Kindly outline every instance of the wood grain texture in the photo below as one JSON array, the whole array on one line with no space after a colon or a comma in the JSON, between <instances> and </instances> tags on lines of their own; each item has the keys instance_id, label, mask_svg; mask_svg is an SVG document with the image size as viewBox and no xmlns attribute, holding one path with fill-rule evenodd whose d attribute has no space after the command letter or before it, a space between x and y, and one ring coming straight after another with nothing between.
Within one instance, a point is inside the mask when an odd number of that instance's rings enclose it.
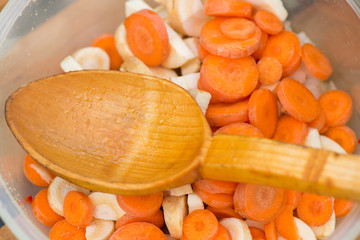
<instances>
[{"instance_id":1,"label":"wood grain texture","mask_svg":"<svg viewBox=\"0 0 360 240\"><path fill-rule=\"evenodd\" d=\"M2 10L8 1L9 0L0 0L0 12Z\"/></svg>"}]
</instances>

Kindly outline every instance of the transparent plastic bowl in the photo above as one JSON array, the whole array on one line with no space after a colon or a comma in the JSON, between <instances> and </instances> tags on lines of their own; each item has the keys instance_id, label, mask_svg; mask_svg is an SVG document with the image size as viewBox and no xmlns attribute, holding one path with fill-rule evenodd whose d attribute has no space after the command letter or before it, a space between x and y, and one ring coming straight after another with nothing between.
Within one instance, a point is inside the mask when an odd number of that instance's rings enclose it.
<instances>
[{"instance_id":1,"label":"transparent plastic bowl","mask_svg":"<svg viewBox=\"0 0 360 240\"><path fill-rule=\"evenodd\" d=\"M10 0L0 14L0 102L2 110L6 99L18 87L28 82L53 74L60 73L59 63L66 56L79 48L89 45L94 37L102 33L113 32L124 18L124 1L116 0L63 0L59 1L51 0ZM299 0L284 0L294 32L305 31L311 38L326 54L330 59L334 67L334 73L331 78L338 88L345 90L352 94L354 99L354 114L349 124L360 137L360 123L359 119L360 103L360 15L359 1L330 0L315 0L311 1ZM25 153L13 137L6 124L3 109L0 118L0 215L17 238L22 240L33 239L39 240L47 239L48 229L37 222L32 213L30 204L25 203L24 198L30 195L34 195L39 189L28 182L25 178L22 171L22 163ZM336 240L343 239L354 239L360 232L360 207L357 205L352 212L338 222L336 231L330 239Z\"/></svg>"}]
</instances>

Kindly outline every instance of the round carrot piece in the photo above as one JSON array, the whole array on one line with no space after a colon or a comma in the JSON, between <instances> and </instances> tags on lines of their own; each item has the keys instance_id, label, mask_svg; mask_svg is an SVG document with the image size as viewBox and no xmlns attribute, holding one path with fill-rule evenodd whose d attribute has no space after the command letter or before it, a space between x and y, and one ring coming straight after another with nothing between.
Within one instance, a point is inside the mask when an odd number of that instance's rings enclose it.
<instances>
[{"instance_id":1,"label":"round carrot piece","mask_svg":"<svg viewBox=\"0 0 360 240\"><path fill-rule=\"evenodd\" d=\"M91 46L96 47L98 47L102 49L109 55L110 61L110 69L115 70L119 70L123 60L118 51L116 47L114 35L112 34L103 34L94 39L91 45Z\"/></svg>"},{"instance_id":2,"label":"round carrot piece","mask_svg":"<svg viewBox=\"0 0 360 240\"><path fill-rule=\"evenodd\" d=\"M266 238L266 240L277 240L278 238L278 234L276 230L275 223L276 222L272 221L264 225L264 230Z\"/></svg>"},{"instance_id":3,"label":"round carrot piece","mask_svg":"<svg viewBox=\"0 0 360 240\"><path fill-rule=\"evenodd\" d=\"M209 53L208 52L200 43L199 45L198 54L201 61L202 62L204 62L205 58L207 57Z\"/></svg>"},{"instance_id":4,"label":"round carrot piece","mask_svg":"<svg viewBox=\"0 0 360 240\"><path fill-rule=\"evenodd\" d=\"M156 213L160 208L162 204L163 198L163 193L161 192L157 192L159 193L155 193L146 195L136 196L132 196L118 195L117 197L117 201L120 206L125 212L137 217L143 217L150 216Z\"/></svg>"},{"instance_id":5,"label":"round carrot piece","mask_svg":"<svg viewBox=\"0 0 360 240\"><path fill-rule=\"evenodd\" d=\"M214 239L218 232L219 228L219 224L217 219L213 213L208 210L195 210L188 215L184 218L183 227L183 235L187 238L193 240L210 240Z\"/></svg>"},{"instance_id":6,"label":"round carrot piece","mask_svg":"<svg viewBox=\"0 0 360 240\"><path fill-rule=\"evenodd\" d=\"M255 33L256 27L255 23L247 19L243 18L229 18L220 24L220 29L223 34L227 37L233 39L247 39L249 38Z\"/></svg>"},{"instance_id":7,"label":"round carrot piece","mask_svg":"<svg viewBox=\"0 0 360 240\"><path fill-rule=\"evenodd\" d=\"M144 9L139 11L132 14L125 19L124 24L126 29L126 33L127 40L129 47L135 56L145 63L148 66L156 66L160 64L165 60L169 53L170 49L169 41L167 32L165 24L162 18L156 13L148 9Z\"/></svg>"},{"instance_id":8,"label":"round carrot piece","mask_svg":"<svg viewBox=\"0 0 360 240\"><path fill-rule=\"evenodd\" d=\"M273 139L279 141L295 144L303 144L308 133L308 126L304 123L297 120L291 116L289 115L284 115L279 118L278 123Z\"/></svg>"},{"instance_id":9,"label":"round carrot piece","mask_svg":"<svg viewBox=\"0 0 360 240\"><path fill-rule=\"evenodd\" d=\"M259 60L260 59L264 49L265 49L265 47L267 43L268 38L268 34L266 32L262 31L262 32L259 45L258 48L252 55L253 56L255 60Z\"/></svg>"},{"instance_id":10,"label":"round carrot piece","mask_svg":"<svg viewBox=\"0 0 360 240\"><path fill-rule=\"evenodd\" d=\"M261 138L264 137L263 133L257 128L254 126L250 124L246 123L235 123L220 128L213 134L230 134L244 136L248 136L257 137Z\"/></svg>"},{"instance_id":11,"label":"round carrot piece","mask_svg":"<svg viewBox=\"0 0 360 240\"><path fill-rule=\"evenodd\" d=\"M332 127L331 127L323 134L338 143L346 152L350 154L354 152L356 148L357 144L357 140L355 132L350 128L345 125L340 126Z\"/></svg>"},{"instance_id":12,"label":"round carrot piece","mask_svg":"<svg viewBox=\"0 0 360 240\"><path fill-rule=\"evenodd\" d=\"M32 158L27 154L25 157L23 164L23 170L24 174L29 181L33 184L37 186L44 187L48 187L50 183L55 176L55 175L50 172L39 164Z\"/></svg>"},{"instance_id":13,"label":"round carrot piece","mask_svg":"<svg viewBox=\"0 0 360 240\"><path fill-rule=\"evenodd\" d=\"M235 212L236 211L232 208L216 208L211 206L207 206L206 209L210 211L219 219L226 218L230 218L232 217L237 218L241 218L241 216Z\"/></svg>"},{"instance_id":14,"label":"round carrot piece","mask_svg":"<svg viewBox=\"0 0 360 240\"><path fill-rule=\"evenodd\" d=\"M287 201L286 205L288 205L292 206L293 209L296 209L298 205L300 200L301 200L301 192L300 192L293 190L287 190Z\"/></svg>"},{"instance_id":15,"label":"round carrot piece","mask_svg":"<svg viewBox=\"0 0 360 240\"><path fill-rule=\"evenodd\" d=\"M69 191L71 192L68 192L64 199L63 209L64 211L64 216L67 221L71 224L78 227L84 227L88 226L91 222L93 218L93 206L88 196L81 192L73 191Z\"/></svg>"},{"instance_id":16,"label":"round carrot piece","mask_svg":"<svg viewBox=\"0 0 360 240\"><path fill-rule=\"evenodd\" d=\"M201 68L200 75L200 81L203 87L209 91L209 93L217 99L223 102L234 102L244 98L250 95L257 85L258 81L258 72L255 60L251 57L247 57L235 59L231 59L213 55L209 55L205 60Z\"/></svg>"},{"instance_id":17,"label":"round carrot piece","mask_svg":"<svg viewBox=\"0 0 360 240\"><path fill-rule=\"evenodd\" d=\"M133 222L135 223L130 223L123 226L118 229L113 233L109 239L110 240L131 240L135 239L148 240L155 240L153 239L161 240L165 240L167 239L164 233L159 228L154 225L150 223L144 222Z\"/></svg>"},{"instance_id":18,"label":"round carrot piece","mask_svg":"<svg viewBox=\"0 0 360 240\"><path fill-rule=\"evenodd\" d=\"M297 81L289 78L285 78L277 85L276 90L277 95L281 103L288 113L295 118L300 121L305 122L310 122L317 118L320 114L321 110L319 103L313 95L304 85Z\"/></svg>"},{"instance_id":19,"label":"round carrot piece","mask_svg":"<svg viewBox=\"0 0 360 240\"><path fill-rule=\"evenodd\" d=\"M246 122L249 120L248 111L248 99L247 99L234 103L227 103L209 104L205 115L208 122L210 126L225 126L233 123Z\"/></svg>"},{"instance_id":20,"label":"round carrot piece","mask_svg":"<svg viewBox=\"0 0 360 240\"><path fill-rule=\"evenodd\" d=\"M278 112L277 101L274 94L270 90L266 89L259 89L254 91L250 97L249 102L249 117L250 123L261 131L266 138L271 138L275 132L277 124L278 118Z\"/></svg>"},{"instance_id":21,"label":"round carrot piece","mask_svg":"<svg viewBox=\"0 0 360 240\"><path fill-rule=\"evenodd\" d=\"M42 189L35 197L32 202L32 210L36 218L43 224L50 227L54 225L57 222L63 219L65 219L64 218L53 211L49 204L47 196L47 187L46 189Z\"/></svg>"},{"instance_id":22,"label":"round carrot piece","mask_svg":"<svg viewBox=\"0 0 360 240\"><path fill-rule=\"evenodd\" d=\"M85 237L86 229L87 228L80 228L73 225L69 223L65 220L60 220L52 227L49 233L49 239L52 240L86 240L86 235Z\"/></svg>"},{"instance_id":23,"label":"round carrot piece","mask_svg":"<svg viewBox=\"0 0 360 240\"><path fill-rule=\"evenodd\" d=\"M261 36L261 30L255 26L255 30L252 36L246 39L232 39L227 37L223 34L221 30L221 25L228 19L224 18L216 18L207 22L203 27L200 33L200 42L203 47L211 54L225 57L230 58L236 58L245 57L250 55L256 51L260 42Z\"/></svg>"},{"instance_id":24,"label":"round carrot piece","mask_svg":"<svg viewBox=\"0 0 360 240\"><path fill-rule=\"evenodd\" d=\"M281 64L276 58L270 57L264 57L258 61L257 65L259 73L259 80L262 84L266 84L267 85L275 83L279 81L282 75L282 73L283 69Z\"/></svg>"},{"instance_id":25,"label":"round carrot piece","mask_svg":"<svg viewBox=\"0 0 360 240\"><path fill-rule=\"evenodd\" d=\"M219 224L219 227L218 232L215 238L213 239L216 240L230 240L232 239L230 234L229 232L223 225Z\"/></svg>"},{"instance_id":26,"label":"round carrot piece","mask_svg":"<svg viewBox=\"0 0 360 240\"><path fill-rule=\"evenodd\" d=\"M333 70L330 62L326 56L317 48L313 45L309 43L307 43L302 46L301 52L301 56L304 63L307 68L314 76L320 80L324 81L328 79L328 78L331 74Z\"/></svg>"},{"instance_id":27,"label":"round carrot piece","mask_svg":"<svg viewBox=\"0 0 360 240\"><path fill-rule=\"evenodd\" d=\"M321 107L325 114L326 120L325 124L329 127L344 125L350 119L352 114L353 108L352 100L349 94L341 90L331 90L322 94L319 98L319 102Z\"/></svg>"},{"instance_id":28,"label":"round carrot piece","mask_svg":"<svg viewBox=\"0 0 360 240\"><path fill-rule=\"evenodd\" d=\"M215 16L236 17L240 17L251 18L252 14L252 5L249 3L241 1L233 0L207 0L204 5L205 14L209 16Z\"/></svg>"},{"instance_id":29,"label":"round carrot piece","mask_svg":"<svg viewBox=\"0 0 360 240\"><path fill-rule=\"evenodd\" d=\"M266 238L265 233L261 230L257 228L253 227L249 227L250 233L252 237L253 240L266 240Z\"/></svg>"},{"instance_id":30,"label":"round carrot piece","mask_svg":"<svg viewBox=\"0 0 360 240\"><path fill-rule=\"evenodd\" d=\"M334 205L331 197L323 196L307 193L303 193L297 209L297 213L299 218L303 221L310 226L319 226L325 224L330 218L333 213L334 209Z\"/></svg>"},{"instance_id":31,"label":"round carrot piece","mask_svg":"<svg viewBox=\"0 0 360 240\"><path fill-rule=\"evenodd\" d=\"M334 202L334 209L336 217L342 217L348 214L352 208L354 204L354 202L346 200L339 199L335 199Z\"/></svg>"},{"instance_id":32,"label":"round carrot piece","mask_svg":"<svg viewBox=\"0 0 360 240\"><path fill-rule=\"evenodd\" d=\"M265 32L269 34L274 35L280 33L283 29L284 28L282 23L280 19L277 16L270 12L263 10L258 10L254 16L254 20L258 27Z\"/></svg>"},{"instance_id":33,"label":"round carrot piece","mask_svg":"<svg viewBox=\"0 0 360 240\"><path fill-rule=\"evenodd\" d=\"M233 194L238 183L234 182L217 180L205 179L204 179L196 181L199 183L199 188L209 193L213 194L222 193L229 194Z\"/></svg>"},{"instance_id":34,"label":"round carrot piece","mask_svg":"<svg viewBox=\"0 0 360 240\"><path fill-rule=\"evenodd\" d=\"M229 208L233 207L233 195L231 194L226 194L222 193L214 194L207 192L202 189L206 188L200 184L202 183L196 182L192 185L195 192L196 192L203 202L210 206L218 208Z\"/></svg>"},{"instance_id":35,"label":"round carrot piece","mask_svg":"<svg viewBox=\"0 0 360 240\"><path fill-rule=\"evenodd\" d=\"M270 221L274 220L277 215L284 209L287 199L286 190L271 187L252 184L238 184L234 194L234 201L235 211L241 215L243 215L252 220L257 221L263 222Z\"/></svg>"},{"instance_id":36,"label":"round carrot piece","mask_svg":"<svg viewBox=\"0 0 360 240\"><path fill-rule=\"evenodd\" d=\"M296 70L300 67L301 63L301 58L300 51L298 50L294 52L294 54L289 63L283 66L283 72L282 77L284 78L289 76L296 72Z\"/></svg>"},{"instance_id":37,"label":"round carrot piece","mask_svg":"<svg viewBox=\"0 0 360 240\"><path fill-rule=\"evenodd\" d=\"M286 205L284 209L275 219L275 224L277 232L284 238L290 240L297 240L302 239L299 235L298 228L297 228L293 214L293 206L289 205Z\"/></svg>"},{"instance_id":38,"label":"round carrot piece","mask_svg":"<svg viewBox=\"0 0 360 240\"><path fill-rule=\"evenodd\" d=\"M219 103L223 103L221 101L217 99L212 95L211 94L211 98L209 104L210 102L210 105ZM201 90L209 92L209 90L208 90L202 85L200 80L199 79L197 87L200 91Z\"/></svg>"},{"instance_id":39,"label":"round carrot piece","mask_svg":"<svg viewBox=\"0 0 360 240\"><path fill-rule=\"evenodd\" d=\"M312 121L308 123L309 127L314 128L320 131L321 130L323 129L325 125L326 119L324 111L323 111L320 106L320 112L319 116Z\"/></svg>"},{"instance_id":40,"label":"round carrot piece","mask_svg":"<svg viewBox=\"0 0 360 240\"><path fill-rule=\"evenodd\" d=\"M127 224L135 222L145 222L150 223L154 225L159 228L161 228L162 227L164 223L164 219L163 212L159 209L156 213L150 216L142 217L136 217L131 215L127 213L125 214L116 221L116 223L115 228L117 229Z\"/></svg>"}]
</instances>

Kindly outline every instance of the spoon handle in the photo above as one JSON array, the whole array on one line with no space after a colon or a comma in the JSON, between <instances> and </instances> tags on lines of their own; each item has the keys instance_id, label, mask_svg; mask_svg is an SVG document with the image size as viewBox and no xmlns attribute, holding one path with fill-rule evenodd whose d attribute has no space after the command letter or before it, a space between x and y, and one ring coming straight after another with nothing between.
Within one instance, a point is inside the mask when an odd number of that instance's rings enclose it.
<instances>
[{"instance_id":1,"label":"spoon handle","mask_svg":"<svg viewBox=\"0 0 360 240\"><path fill-rule=\"evenodd\" d=\"M319 194L333 196L339 198L360 201L360 157L355 155L344 155L329 151L316 149L274 141L272 140L230 135L215 135L212 140L211 145L204 162L200 170L201 177L222 180L240 182L268 185L281 188L287 188L305 192L311 192Z\"/></svg>"}]
</instances>

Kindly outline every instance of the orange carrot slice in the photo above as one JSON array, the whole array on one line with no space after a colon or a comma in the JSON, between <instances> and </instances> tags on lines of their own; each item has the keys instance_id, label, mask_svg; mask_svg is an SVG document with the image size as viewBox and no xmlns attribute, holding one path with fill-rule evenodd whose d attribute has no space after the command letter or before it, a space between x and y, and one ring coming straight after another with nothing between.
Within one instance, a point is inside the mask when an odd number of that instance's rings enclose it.
<instances>
[{"instance_id":1,"label":"orange carrot slice","mask_svg":"<svg viewBox=\"0 0 360 240\"><path fill-rule=\"evenodd\" d=\"M195 210L188 215L184 218L183 227L183 234L186 238L194 240L210 240L215 239L219 229L219 224L214 214L208 210Z\"/></svg>"},{"instance_id":2,"label":"orange carrot slice","mask_svg":"<svg viewBox=\"0 0 360 240\"><path fill-rule=\"evenodd\" d=\"M249 227L250 233L252 237L252 240L266 240L266 238L265 233L261 230L257 228L253 227Z\"/></svg>"},{"instance_id":3,"label":"orange carrot slice","mask_svg":"<svg viewBox=\"0 0 360 240\"><path fill-rule=\"evenodd\" d=\"M69 191L71 192L68 192L64 199L63 209L64 211L64 216L67 221L71 224L78 227L84 227L88 226L91 222L93 218L93 206L88 196L81 192L73 191Z\"/></svg>"},{"instance_id":4,"label":"orange carrot slice","mask_svg":"<svg viewBox=\"0 0 360 240\"><path fill-rule=\"evenodd\" d=\"M215 194L218 193L233 194L235 191L237 184L236 182L224 181L207 179L203 179L203 180L196 181L198 182L201 189L209 193Z\"/></svg>"},{"instance_id":5,"label":"orange carrot slice","mask_svg":"<svg viewBox=\"0 0 360 240\"><path fill-rule=\"evenodd\" d=\"M346 200L339 199L335 199L334 204L334 209L336 217L342 217L348 214L352 208L354 204L354 202Z\"/></svg>"},{"instance_id":6,"label":"orange carrot slice","mask_svg":"<svg viewBox=\"0 0 360 240\"><path fill-rule=\"evenodd\" d=\"M259 89L254 91L250 97L249 102L249 117L250 123L261 131L266 138L271 138L275 132L277 124L278 118L278 112L277 101L274 94L270 90L266 89Z\"/></svg>"},{"instance_id":7,"label":"orange carrot slice","mask_svg":"<svg viewBox=\"0 0 360 240\"><path fill-rule=\"evenodd\" d=\"M252 14L252 5L249 3L241 1L233 0L207 0L204 5L205 14L209 16L217 16L238 17L242 17L251 18Z\"/></svg>"},{"instance_id":8,"label":"orange carrot slice","mask_svg":"<svg viewBox=\"0 0 360 240\"><path fill-rule=\"evenodd\" d=\"M47 196L47 187L46 189L42 189L35 197L32 202L32 210L36 218L43 224L50 227L54 225L57 222L63 219L65 219L64 218L53 211L49 204Z\"/></svg>"},{"instance_id":9,"label":"orange carrot slice","mask_svg":"<svg viewBox=\"0 0 360 240\"><path fill-rule=\"evenodd\" d=\"M263 84L267 85L275 83L279 81L282 75L282 73L283 69L281 64L276 58L270 57L264 57L258 61L257 65L259 73L259 81Z\"/></svg>"},{"instance_id":10,"label":"orange carrot slice","mask_svg":"<svg viewBox=\"0 0 360 240\"><path fill-rule=\"evenodd\" d=\"M284 115L279 118L278 123L273 139L279 141L295 144L303 144L308 133L308 126L304 123L297 120L291 116L287 115Z\"/></svg>"},{"instance_id":11,"label":"orange carrot slice","mask_svg":"<svg viewBox=\"0 0 360 240\"><path fill-rule=\"evenodd\" d=\"M227 37L223 34L221 30L221 26L228 18L216 18L207 22L203 27L200 33L200 44L211 54L225 57L230 58L234 58L245 57L250 55L256 51L259 45L261 37L261 30L255 26L255 30L253 34L249 38L245 39L232 39Z\"/></svg>"},{"instance_id":12,"label":"orange carrot slice","mask_svg":"<svg viewBox=\"0 0 360 240\"><path fill-rule=\"evenodd\" d=\"M357 144L357 140L355 132L350 128L345 125L341 125L343 126L331 127L323 134L338 143L346 152L350 154L354 152L356 148Z\"/></svg>"},{"instance_id":13,"label":"orange carrot slice","mask_svg":"<svg viewBox=\"0 0 360 240\"><path fill-rule=\"evenodd\" d=\"M202 63L208 55L209 54L207 50L200 44L199 45L198 54L201 61Z\"/></svg>"},{"instance_id":14,"label":"orange carrot slice","mask_svg":"<svg viewBox=\"0 0 360 240\"><path fill-rule=\"evenodd\" d=\"M297 213L299 218L307 224L311 226L319 226L325 224L330 218L333 213L334 207L333 201L332 201L331 197L323 196L307 193L303 193L297 209Z\"/></svg>"},{"instance_id":15,"label":"orange carrot slice","mask_svg":"<svg viewBox=\"0 0 360 240\"><path fill-rule=\"evenodd\" d=\"M280 82L276 88L276 92L279 99L281 103L286 110L291 115L298 120L304 122L311 122L319 116L321 112L320 104L313 95L304 85L297 81L289 78L285 78Z\"/></svg>"},{"instance_id":16,"label":"orange carrot slice","mask_svg":"<svg viewBox=\"0 0 360 240\"><path fill-rule=\"evenodd\" d=\"M220 223L219 226L218 232L214 240L230 240L232 239L230 234L228 230L223 226Z\"/></svg>"},{"instance_id":17,"label":"orange carrot slice","mask_svg":"<svg viewBox=\"0 0 360 240\"><path fill-rule=\"evenodd\" d=\"M300 67L301 63L301 58L300 51L298 50L296 51L295 51L293 56L289 63L287 65L283 66L283 71L282 78L287 77L291 75L296 72L296 70Z\"/></svg>"},{"instance_id":18,"label":"orange carrot slice","mask_svg":"<svg viewBox=\"0 0 360 240\"><path fill-rule=\"evenodd\" d=\"M130 16L126 18L124 24L126 29L126 33L127 40L129 47L135 56L149 66L156 66L160 64L165 60L169 53L170 49L168 36L165 24L162 18L156 13L152 11L147 9L143 9L130 15Z\"/></svg>"},{"instance_id":19,"label":"orange carrot slice","mask_svg":"<svg viewBox=\"0 0 360 240\"><path fill-rule=\"evenodd\" d=\"M50 172L39 164L32 158L27 154L25 157L23 164L23 171L27 179L33 184L37 186L44 187L48 187L51 181L55 176L55 175Z\"/></svg>"},{"instance_id":20,"label":"orange carrot slice","mask_svg":"<svg viewBox=\"0 0 360 240\"><path fill-rule=\"evenodd\" d=\"M249 38L255 33L256 27L255 23L247 19L243 18L229 18L220 24L220 29L223 35L224 33L225 37L227 37L233 39L247 39Z\"/></svg>"},{"instance_id":21,"label":"orange carrot slice","mask_svg":"<svg viewBox=\"0 0 360 240\"><path fill-rule=\"evenodd\" d=\"M225 193L213 194L209 193L203 190L204 186L201 186L201 183L197 182L193 183L193 188L195 192L196 192L203 202L210 206L218 208L229 208L233 207L233 195L231 194L223 194Z\"/></svg>"},{"instance_id":22,"label":"orange carrot slice","mask_svg":"<svg viewBox=\"0 0 360 240\"><path fill-rule=\"evenodd\" d=\"M159 209L156 213L150 216L142 217L136 217L131 215L127 213L125 214L116 221L115 228L117 229L127 224L135 222L145 222L150 223L156 226L156 227L160 228L163 226L164 222L164 217L163 212Z\"/></svg>"},{"instance_id":23,"label":"orange carrot slice","mask_svg":"<svg viewBox=\"0 0 360 240\"><path fill-rule=\"evenodd\" d=\"M160 208L162 204L163 198L163 193L161 192L157 192L159 193L155 193L146 195L136 196L132 196L118 195L117 197L117 201L120 207L127 213L128 213L133 216L138 217L143 217L150 216L156 213Z\"/></svg>"},{"instance_id":24,"label":"orange carrot slice","mask_svg":"<svg viewBox=\"0 0 360 240\"><path fill-rule=\"evenodd\" d=\"M278 238L278 234L276 230L275 223L276 222L272 221L264 225L265 237L266 235L266 240L277 240Z\"/></svg>"},{"instance_id":25,"label":"orange carrot slice","mask_svg":"<svg viewBox=\"0 0 360 240\"><path fill-rule=\"evenodd\" d=\"M115 70L119 70L123 60L118 51L116 47L114 35L112 34L102 34L93 40L91 46L96 47L98 47L102 49L109 55L110 61L110 69Z\"/></svg>"},{"instance_id":26,"label":"orange carrot slice","mask_svg":"<svg viewBox=\"0 0 360 240\"><path fill-rule=\"evenodd\" d=\"M324 111L326 119L325 125L331 127L343 125L349 120L352 114L353 107L352 100L349 94L341 90L331 90L322 94L319 98L319 102L323 111Z\"/></svg>"},{"instance_id":27,"label":"orange carrot slice","mask_svg":"<svg viewBox=\"0 0 360 240\"><path fill-rule=\"evenodd\" d=\"M299 236L298 228L297 228L293 214L293 206L289 205L286 205L284 209L275 219L275 223L276 229L279 234L286 239L291 240L299 240L303 239Z\"/></svg>"},{"instance_id":28,"label":"orange carrot slice","mask_svg":"<svg viewBox=\"0 0 360 240\"><path fill-rule=\"evenodd\" d=\"M277 16L270 12L263 10L258 10L254 16L254 18L255 22L260 29L269 34L274 35L280 33L283 29L283 25L281 21Z\"/></svg>"},{"instance_id":29,"label":"orange carrot slice","mask_svg":"<svg viewBox=\"0 0 360 240\"><path fill-rule=\"evenodd\" d=\"M263 186L252 184L238 184L234 194L234 201L235 211L241 215L255 221L265 222L274 220L277 215L284 209L286 202L287 198L286 191L282 189L279 189L267 186Z\"/></svg>"},{"instance_id":30,"label":"orange carrot slice","mask_svg":"<svg viewBox=\"0 0 360 240\"><path fill-rule=\"evenodd\" d=\"M308 70L317 78L323 81L327 80L328 78L331 74L333 70L330 62L324 54L317 48L311 44L307 43L302 46L301 52L301 56L304 63Z\"/></svg>"},{"instance_id":31,"label":"orange carrot slice","mask_svg":"<svg viewBox=\"0 0 360 240\"><path fill-rule=\"evenodd\" d=\"M264 49L265 49L265 47L267 43L268 38L268 34L266 32L262 31L262 32L259 45L258 48L252 55L253 56L255 60L259 60L260 59Z\"/></svg>"},{"instance_id":32,"label":"orange carrot slice","mask_svg":"<svg viewBox=\"0 0 360 240\"><path fill-rule=\"evenodd\" d=\"M326 117L324 112L321 108L320 106L320 112L319 116L312 121L308 123L309 127L314 128L320 131L321 130L324 128L326 120Z\"/></svg>"},{"instance_id":33,"label":"orange carrot slice","mask_svg":"<svg viewBox=\"0 0 360 240\"><path fill-rule=\"evenodd\" d=\"M225 126L233 123L246 122L249 120L248 111L248 99L247 99L234 103L227 103L209 104L205 115L208 122L210 126Z\"/></svg>"},{"instance_id":34,"label":"orange carrot slice","mask_svg":"<svg viewBox=\"0 0 360 240\"><path fill-rule=\"evenodd\" d=\"M296 209L301 199L301 192L300 192L293 190L287 190L287 201L286 205L288 205L292 206L293 210Z\"/></svg>"},{"instance_id":35,"label":"orange carrot slice","mask_svg":"<svg viewBox=\"0 0 360 240\"><path fill-rule=\"evenodd\" d=\"M207 206L206 209L212 212L219 220L223 218L230 218L232 217L237 218L241 218L241 216L235 212L236 211L232 208L217 208L209 206Z\"/></svg>"},{"instance_id":36,"label":"orange carrot slice","mask_svg":"<svg viewBox=\"0 0 360 240\"><path fill-rule=\"evenodd\" d=\"M73 225L72 225L65 220L60 220L52 227L49 233L49 239L52 240L86 240L85 234L86 230L86 228L80 228Z\"/></svg>"},{"instance_id":37,"label":"orange carrot slice","mask_svg":"<svg viewBox=\"0 0 360 240\"><path fill-rule=\"evenodd\" d=\"M257 85L258 81L258 72L256 64L252 57L247 57L235 59L231 59L213 55L209 55L205 60L201 68L200 77L201 85L213 96L217 99L223 102L234 102L244 98L250 95Z\"/></svg>"},{"instance_id":38,"label":"orange carrot slice","mask_svg":"<svg viewBox=\"0 0 360 240\"><path fill-rule=\"evenodd\" d=\"M148 240L155 240L153 239L161 240L165 240L167 239L164 233L159 228L154 225L150 223L144 222L133 222L135 223L130 223L123 226L118 229L113 233L109 239L110 240L123 240L127 239L131 240L135 239Z\"/></svg>"},{"instance_id":39,"label":"orange carrot slice","mask_svg":"<svg viewBox=\"0 0 360 240\"><path fill-rule=\"evenodd\" d=\"M244 123L235 123L220 128L213 134L230 134L244 136L248 136L257 137L261 138L264 137L263 133L257 128L254 126L250 124Z\"/></svg>"}]
</instances>

